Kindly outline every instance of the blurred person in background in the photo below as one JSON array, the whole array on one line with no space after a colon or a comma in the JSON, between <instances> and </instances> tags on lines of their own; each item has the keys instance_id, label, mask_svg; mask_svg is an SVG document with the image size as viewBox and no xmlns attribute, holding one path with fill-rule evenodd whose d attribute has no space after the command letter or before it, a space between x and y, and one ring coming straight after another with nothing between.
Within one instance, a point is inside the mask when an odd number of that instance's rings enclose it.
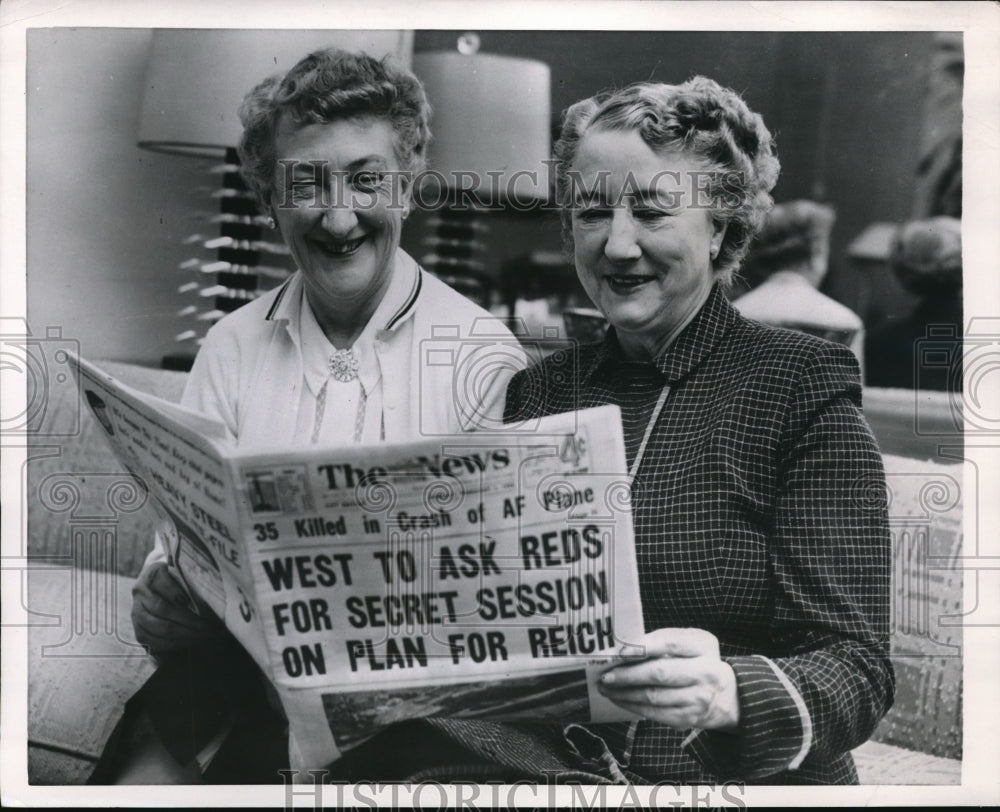
<instances>
[{"instance_id":1,"label":"blurred person in background","mask_svg":"<svg viewBox=\"0 0 1000 812\"><path fill-rule=\"evenodd\" d=\"M828 271L831 232L835 221L835 213L832 207L809 200L797 200L776 205L770 213L761 232L751 246L734 287L738 291L746 283L751 289L733 300L734 306L746 317L774 326L798 330L849 346L860 362L863 358L864 323L854 311L818 290Z\"/></svg>"},{"instance_id":2,"label":"blurred person in background","mask_svg":"<svg viewBox=\"0 0 1000 812\"><path fill-rule=\"evenodd\" d=\"M907 223L899 228L891 245L889 263L895 277L906 291L920 298L911 312L901 319L889 319L870 330L866 344L866 384L874 387L915 388L962 393L963 279L961 221L952 217L941 216ZM927 364L924 350L944 350L949 357L946 363Z\"/></svg>"}]
</instances>

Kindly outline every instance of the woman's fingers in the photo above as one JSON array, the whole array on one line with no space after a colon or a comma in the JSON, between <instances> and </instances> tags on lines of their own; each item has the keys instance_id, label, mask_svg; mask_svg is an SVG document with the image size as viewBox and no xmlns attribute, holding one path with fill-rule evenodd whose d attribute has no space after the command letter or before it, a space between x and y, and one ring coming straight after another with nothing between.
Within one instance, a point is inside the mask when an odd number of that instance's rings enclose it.
<instances>
[{"instance_id":1,"label":"woman's fingers","mask_svg":"<svg viewBox=\"0 0 1000 812\"><path fill-rule=\"evenodd\" d=\"M646 658L661 657L683 657L720 656L718 640L711 632L696 628L661 628L648 633L643 638L640 646Z\"/></svg>"},{"instance_id":2,"label":"woman's fingers","mask_svg":"<svg viewBox=\"0 0 1000 812\"><path fill-rule=\"evenodd\" d=\"M168 651L211 637L215 630L215 624L195 612L191 607L186 593L181 585L176 582L165 564L156 564L141 576L133 589L132 621L137 640L154 653Z\"/></svg>"},{"instance_id":3,"label":"woman's fingers","mask_svg":"<svg viewBox=\"0 0 1000 812\"><path fill-rule=\"evenodd\" d=\"M633 682L649 676L657 683L656 673L667 669L679 679L688 672L679 664L705 658L717 661L720 656L718 640L713 634L702 629L690 628L662 628L646 634L637 645L631 645L627 654L615 660L605 674L630 674ZM675 662L676 666L666 666L665 662ZM699 665L689 666L697 672ZM639 669L634 672L629 669Z\"/></svg>"},{"instance_id":4,"label":"woman's fingers","mask_svg":"<svg viewBox=\"0 0 1000 812\"><path fill-rule=\"evenodd\" d=\"M685 687L696 683L703 679L705 667L705 659L696 657L676 658L662 656L640 661L641 662L617 665L602 674L602 685L612 688L649 685L668 687Z\"/></svg>"},{"instance_id":5,"label":"woman's fingers","mask_svg":"<svg viewBox=\"0 0 1000 812\"><path fill-rule=\"evenodd\" d=\"M733 728L739 721L739 703L735 675L731 667L720 658L718 639L706 630L665 628L648 633L641 642L647 658L637 661L634 657L620 660L602 674L598 686L601 693L623 708L651 720L677 727Z\"/></svg>"},{"instance_id":6,"label":"woman's fingers","mask_svg":"<svg viewBox=\"0 0 1000 812\"><path fill-rule=\"evenodd\" d=\"M181 643L204 638L208 633L207 627L202 623L193 622L189 617L158 614L155 607L151 609L148 605L141 603L133 603L132 622L139 642L161 648L167 644L176 642Z\"/></svg>"},{"instance_id":7,"label":"woman's fingers","mask_svg":"<svg viewBox=\"0 0 1000 812\"><path fill-rule=\"evenodd\" d=\"M190 610L190 602L187 593L181 585L173 576L166 565L161 565L153 571L149 585L151 592L167 603Z\"/></svg>"},{"instance_id":8,"label":"woman's fingers","mask_svg":"<svg viewBox=\"0 0 1000 812\"><path fill-rule=\"evenodd\" d=\"M147 621L146 625L168 626L172 628L189 630L193 632L207 627L205 619L189 610L164 601L153 596L152 599L133 603L133 609L139 606L141 617Z\"/></svg>"},{"instance_id":9,"label":"woman's fingers","mask_svg":"<svg viewBox=\"0 0 1000 812\"><path fill-rule=\"evenodd\" d=\"M678 684L691 678L690 674L667 679L665 683L650 683L647 677L639 677L634 683L629 676L622 680L603 678L598 687L602 694L621 707L651 720L677 727L700 727L710 729L734 728L738 723L740 715L735 675L728 664L717 660L699 667L698 678L685 685Z\"/></svg>"},{"instance_id":10,"label":"woman's fingers","mask_svg":"<svg viewBox=\"0 0 1000 812\"><path fill-rule=\"evenodd\" d=\"M180 624L196 625L199 619L197 615L191 608L186 594L181 587L168 572L166 565L159 564L139 580L133 590L133 609L140 607L144 613Z\"/></svg>"},{"instance_id":11,"label":"woman's fingers","mask_svg":"<svg viewBox=\"0 0 1000 812\"><path fill-rule=\"evenodd\" d=\"M617 686L613 688L602 689L602 692L618 704L643 705L649 706L678 707L691 704L698 690L699 685L691 685L678 688L644 685L633 687L625 687Z\"/></svg>"},{"instance_id":12,"label":"woman's fingers","mask_svg":"<svg viewBox=\"0 0 1000 812\"><path fill-rule=\"evenodd\" d=\"M136 638L138 642L147 647L155 654L178 649L184 647L201 638L198 633L190 633L190 630L178 630L175 626L165 625L154 619L144 618L146 619L133 618L133 624Z\"/></svg>"},{"instance_id":13,"label":"woman's fingers","mask_svg":"<svg viewBox=\"0 0 1000 812\"><path fill-rule=\"evenodd\" d=\"M134 609L132 616L133 627L138 642L146 646L154 653L182 648L192 643L209 639L214 633L212 629L206 626L194 626L182 624Z\"/></svg>"}]
</instances>

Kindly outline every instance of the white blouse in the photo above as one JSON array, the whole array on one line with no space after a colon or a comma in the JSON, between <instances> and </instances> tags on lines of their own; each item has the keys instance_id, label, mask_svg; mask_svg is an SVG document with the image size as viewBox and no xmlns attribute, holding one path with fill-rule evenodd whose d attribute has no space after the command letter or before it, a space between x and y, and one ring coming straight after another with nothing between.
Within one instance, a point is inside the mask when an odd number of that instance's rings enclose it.
<instances>
[{"instance_id":1,"label":"white blouse","mask_svg":"<svg viewBox=\"0 0 1000 812\"><path fill-rule=\"evenodd\" d=\"M374 344L375 335L389 292L351 348L358 360L358 378L343 383L330 374L330 357L337 350L323 333L303 290L300 311L300 334L305 386L300 389L300 399L293 441L295 445L320 444L328 446L358 443L376 443L384 440L384 422L382 408L382 375Z\"/></svg>"}]
</instances>

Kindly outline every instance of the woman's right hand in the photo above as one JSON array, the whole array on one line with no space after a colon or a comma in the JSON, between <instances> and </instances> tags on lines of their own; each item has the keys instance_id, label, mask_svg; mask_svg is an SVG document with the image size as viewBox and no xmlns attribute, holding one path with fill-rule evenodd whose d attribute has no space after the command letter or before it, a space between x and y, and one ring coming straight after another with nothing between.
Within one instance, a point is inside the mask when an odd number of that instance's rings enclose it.
<instances>
[{"instance_id":1,"label":"woman's right hand","mask_svg":"<svg viewBox=\"0 0 1000 812\"><path fill-rule=\"evenodd\" d=\"M132 591L133 603L131 617L137 641L148 649L153 656L177 650L212 638L220 633L221 625L209 612L201 616L192 609L186 592L171 574L166 563L158 562L143 570Z\"/></svg>"}]
</instances>

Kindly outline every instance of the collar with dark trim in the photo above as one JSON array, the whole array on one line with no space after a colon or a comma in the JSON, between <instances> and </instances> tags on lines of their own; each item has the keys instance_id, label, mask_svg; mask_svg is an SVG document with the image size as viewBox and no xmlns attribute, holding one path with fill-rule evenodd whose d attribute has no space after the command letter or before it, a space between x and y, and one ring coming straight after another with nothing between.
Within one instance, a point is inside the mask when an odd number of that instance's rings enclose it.
<instances>
[{"instance_id":1,"label":"collar with dark trim","mask_svg":"<svg viewBox=\"0 0 1000 812\"><path fill-rule=\"evenodd\" d=\"M391 332L401 324L413 311L422 288L423 280L423 269L405 252L398 248L394 260L394 277L383 301L376 310L373 319L382 317L379 311L386 305L392 307L397 296L396 290L406 291L398 305L392 309L380 330ZM265 321L298 321L297 309L301 301L299 297L302 287L301 271L298 271L286 280L281 286L265 316Z\"/></svg>"}]
</instances>

